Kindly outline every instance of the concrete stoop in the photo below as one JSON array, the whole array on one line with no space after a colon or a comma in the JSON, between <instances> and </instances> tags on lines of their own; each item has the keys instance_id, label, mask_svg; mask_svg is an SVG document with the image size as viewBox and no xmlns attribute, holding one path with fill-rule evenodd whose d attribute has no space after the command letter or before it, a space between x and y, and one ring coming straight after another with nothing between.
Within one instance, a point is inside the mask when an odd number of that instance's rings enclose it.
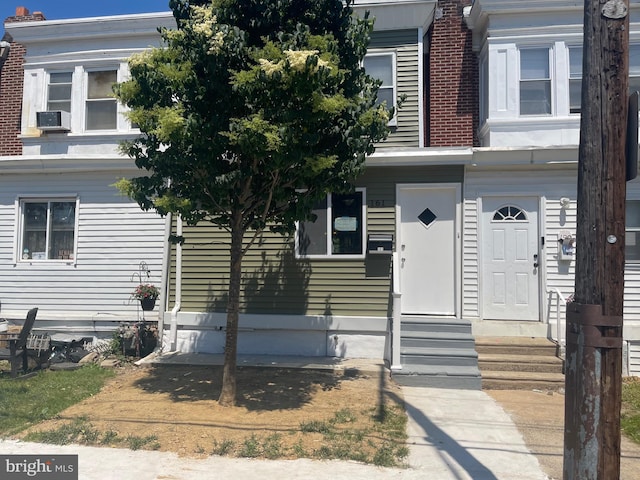
<instances>
[{"instance_id":1,"label":"concrete stoop","mask_svg":"<svg viewBox=\"0 0 640 480\"><path fill-rule=\"evenodd\" d=\"M559 356L558 346L553 342L545 338L517 337L489 337L477 336L476 341L476 349L478 353L478 364L481 372L483 389L537 389L557 391L564 388L565 382L563 371L563 361Z\"/></svg>"},{"instance_id":2,"label":"concrete stoop","mask_svg":"<svg viewBox=\"0 0 640 480\"><path fill-rule=\"evenodd\" d=\"M401 359L402 369L392 372L393 378L400 384L406 386L463 389L481 389L481 380L474 338L471 332L471 323L465 320L446 318L438 318L422 316L403 316L401 328Z\"/></svg>"}]
</instances>

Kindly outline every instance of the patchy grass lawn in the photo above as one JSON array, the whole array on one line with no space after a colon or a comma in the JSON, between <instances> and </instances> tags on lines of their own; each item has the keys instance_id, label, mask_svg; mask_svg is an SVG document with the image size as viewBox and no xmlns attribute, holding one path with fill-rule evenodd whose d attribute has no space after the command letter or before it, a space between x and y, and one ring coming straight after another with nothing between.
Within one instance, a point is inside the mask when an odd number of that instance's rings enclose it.
<instances>
[{"instance_id":1,"label":"patchy grass lawn","mask_svg":"<svg viewBox=\"0 0 640 480\"><path fill-rule=\"evenodd\" d=\"M246 367L238 368L238 404L234 407L221 407L217 402L221 386L222 368L215 366L162 366L139 368L130 366L121 370L98 394L91 396L59 413L49 420L30 427L16 436L24 440L47 443L115 446L133 449L151 449L174 452L184 456L200 457L209 455L277 459L307 458L352 460L384 466L401 466L408 455L406 427L407 422L401 390L383 369L376 373L320 371L316 370Z\"/></svg>"},{"instance_id":2,"label":"patchy grass lawn","mask_svg":"<svg viewBox=\"0 0 640 480\"><path fill-rule=\"evenodd\" d=\"M11 378L8 371L0 373L0 438L13 435L45 420L53 418L65 409L99 392L107 380L116 374L112 371L103 369L93 364L76 370L70 371L41 371L27 378Z\"/></svg>"}]
</instances>

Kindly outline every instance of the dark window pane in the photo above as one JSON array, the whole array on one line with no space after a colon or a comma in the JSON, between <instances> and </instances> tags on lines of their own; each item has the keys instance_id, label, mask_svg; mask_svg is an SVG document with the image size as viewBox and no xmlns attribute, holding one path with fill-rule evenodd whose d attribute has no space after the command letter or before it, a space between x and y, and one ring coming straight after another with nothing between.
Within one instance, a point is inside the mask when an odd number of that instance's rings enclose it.
<instances>
[{"instance_id":1,"label":"dark window pane","mask_svg":"<svg viewBox=\"0 0 640 480\"><path fill-rule=\"evenodd\" d=\"M60 100L64 100L68 101L71 97L71 84L67 85L51 85L49 88L49 100L51 101Z\"/></svg>"},{"instance_id":2,"label":"dark window pane","mask_svg":"<svg viewBox=\"0 0 640 480\"><path fill-rule=\"evenodd\" d=\"M28 229L37 228L45 229L47 221L47 203L26 203L25 206L25 224Z\"/></svg>"},{"instance_id":3,"label":"dark window pane","mask_svg":"<svg viewBox=\"0 0 640 480\"><path fill-rule=\"evenodd\" d=\"M318 216L315 222L301 222L298 231L298 248L299 254L304 256L309 255L327 255L327 205L326 198L313 208L313 213Z\"/></svg>"},{"instance_id":4,"label":"dark window pane","mask_svg":"<svg viewBox=\"0 0 640 480\"><path fill-rule=\"evenodd\" d=\"M635 200L631 200L626 202L626 228L640 228L640 201Z\"/></svg>"},{"instance_id":5,"label":"dark window pane","mask_svg":"<svg viewBox=\"0 0 640 480\"><path fill-rule=\"evenodd\" d=\"M580 113L581 109L581 91L582 79L577 79L575 80L570 80L570 113Z\"/></svg>"},{"instance_id":6,"label":"dark window pane","mask_svg":"<svg viewBox=\"0 0 640 480\"><path fill-rule=\"evenodd\" d=\"M524 115L551 114L551 105L550 101L551 97L551 88L550 81L546 80L542 80L538 81L533 81L521 82L520 87L520 113Z\"/></svg>"},{"instance_id":7,"label":"dark window pane","mask_svg":"<svg viewBox=\"0 0 640 480\"><path fill-rule=\"evenodd\" d=\"M87 102L86 111L87 109L86 130L98 130L115 129L116 125L117 105L115 101L108 100L106 101L101 101Z\"/></svg>"},{"instance_id":8,"label":"dark window pane","mask_svg":"<svg viewBox=\"0 0 640 480\"><path fill-rule=\"evenodd\" d=\"M117 71L105 71L101 72L88 72L88 88L87 99L100 99L109 98L114 96L112 87L117 81Z\"/></svg>"},{"instance_id":9,"label":"dark window pane","mask_svg":"<svg viewBox=\"0 0 640 480\"><path fill-rule=\"evenodd\" d=\"M387 108L390 108L395 106L393 95L393 88L380 88L377 94L376 105L380 104L385 103Z\"/></svg>"},{"instance_id":10,"label":"dark window pane","mask_svg":"<svg viewBox=\"0 0 640 480\"><path fill-rule=\"evenodd\" d=\"M56 72L50 74L50 83L53 84L66 83L71 84L72 82L72 73L70 72Z\"/></svg>"},{"instance_id":11,"label":"dark window pane","mask_svg":"<svg viewBox=\"0 0 640 480\"><path fill-rule=\"evenodd\" d=\"M57 229L65 229L63 230L73 229L75 225L75 203L69 202L51 202L52 216L52 222L54 230Z\"/></svg>"},{"instance_id":12,"label":"dark window pane","mask_svg":"<svg viewBox=\"0 0 640 480\"><path fill-rule=\"evenodd\" d=\"M74 236L74 230L69 231L53 231L51 235L51 253L50 258L55 259L69 259L73 258Z\"/></svg>"},{"instance_id":13,"label":"dark window pane","mask_svg":"<svg viewBox=\"0 0 640 480\"><path fill-rule=\"evenodd\" d=\"M520 76L521 80L528 80L549 79L549 49L545 48L541 48L539 49L524 49L520 51L520 59L521 63L520 70L521 74Z\"/></svg>"},{"instance_id":14,"label":"dark window pane","mask_svg":"<svg viewBox=\"0 0 640 480\"><path fill-rule=\"evenodd\" d=\"M362 253L362 192L355 192L355 193L343 195L332 195L332 253L337 255L358 254Z\"/></svg>"},{"instance_id":15,"label":"dark window pane","mask_svg":"<svg viewBox=\"0 0 640 480\"><path fill-rule=\"evenodd\" d=\"M391 86L393 83L393 73L392 69L393 63L393 57L390 55L370 55L365 57L364 62L364 67L367 74L372 77L383 82L382 86Z\"/></svg>"},{"instance_id":16,"label":"dark window pane","mask_svg":"<svg viewBox=\"0 0 640 480\"><path fill-rule=\"evenodd\" d=\"M515 206L506 206L501 208L495 212L493 217L493 221L527 221L527 217L525 212L519 208Z\"/></svg>"}]
</instances>

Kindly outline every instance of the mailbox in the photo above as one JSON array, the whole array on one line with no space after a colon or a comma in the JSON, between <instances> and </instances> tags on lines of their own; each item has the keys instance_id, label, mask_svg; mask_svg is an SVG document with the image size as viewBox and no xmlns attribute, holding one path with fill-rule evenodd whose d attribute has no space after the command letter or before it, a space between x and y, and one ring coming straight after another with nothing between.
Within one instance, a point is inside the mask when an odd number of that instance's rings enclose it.
<instances>
[{"instance_id":1,"label":"mailbox","mask_svg":"<svg viewBox=\"0 0 640 480\"><path fill-rule=\"evenodd\" d=\"M392 254L393 244L393 234L369 234L367 244L367 250L369 254Z\"/></svg>"}]
</instances>

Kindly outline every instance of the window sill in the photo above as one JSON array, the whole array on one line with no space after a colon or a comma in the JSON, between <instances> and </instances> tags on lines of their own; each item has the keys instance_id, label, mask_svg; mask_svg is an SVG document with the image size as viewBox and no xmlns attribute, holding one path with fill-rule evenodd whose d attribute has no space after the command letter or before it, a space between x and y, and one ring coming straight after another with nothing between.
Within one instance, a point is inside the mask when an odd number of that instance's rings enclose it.
<instances>
[{"instance_id":1,"label":"window sill","mask_svg":"<svg viewBox=\"0 0 640 480\"><path fill-rule=\"evenodd\" d=\"M77 262L75 259L62 259L40 260L32 260L34 259L26 260L22 260L22 259L14 263L14 266L23 266L27 267L44 266L62 266L60 265L69 266L75 266Z\"/></svg>"},{"instance_id":2,"label":"window sill","mask_svg":"<svg viewBox=\"0 0 640 480\"><path fill-rule=\"evenodd\" d=\"M335 261L346 260L364 260L367 256L364 254L342 255L302 255L296 254L296 259L305 260Z\"/></svg>"}]
</instances>

